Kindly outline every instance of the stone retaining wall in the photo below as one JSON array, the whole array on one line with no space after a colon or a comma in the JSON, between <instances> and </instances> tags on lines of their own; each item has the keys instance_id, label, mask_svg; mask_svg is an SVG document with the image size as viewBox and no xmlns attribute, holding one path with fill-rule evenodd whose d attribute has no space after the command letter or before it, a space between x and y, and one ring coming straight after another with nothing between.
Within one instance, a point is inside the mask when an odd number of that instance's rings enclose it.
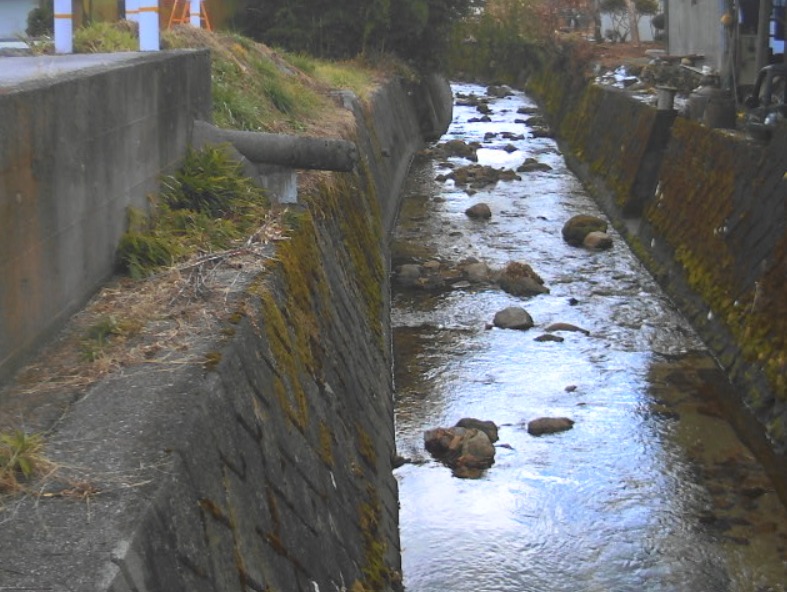
<instances>
[{"instance_id":1,"label":"stone retaining wall","mask_svg":"<svg viewBox=\"0 0 787 592\"><path fill-rule=\"evenodd\" d=\"M568 160L594 190L599 200L632 247L691 321L727 373L746 408L755 415L776 454L787 454L787 241L785 203L787 192L787 129L781 128L767 147L741 135L708 128L670 112L660 112L618 89L577 84L578 76L555 75L554 70L547 76L533 78L530 85L556 128Z\"/></svg>"}]
</instances>

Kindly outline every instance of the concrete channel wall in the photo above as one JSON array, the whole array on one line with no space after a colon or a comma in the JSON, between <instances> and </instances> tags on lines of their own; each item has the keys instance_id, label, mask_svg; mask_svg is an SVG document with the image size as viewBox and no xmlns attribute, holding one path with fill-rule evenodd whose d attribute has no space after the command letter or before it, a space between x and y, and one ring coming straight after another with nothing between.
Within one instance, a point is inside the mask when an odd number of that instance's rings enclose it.
<instances>
[{"instance_id":1,"label":"concrete channel wall","mask_svg":"<svg viewBox=\"0 0 787 592\"><path fill-rule=\"evenodd\" d=\"M392 228L398 211L399 191L415 151L446 130L451 120L451 92L446 80L432 77L419 86L394 80L363 102L348 94L341 97L358 124L351 139L359 146L360 164L355 172L320 174L318 184L289 208L290 239L277 244L266 271L238 281L238 270L227 270L229 291L223 298L214 332L188 343L189 364L166 364L166 351L145 363L110 374L81 395L49 434L46 454L61 467L42 485L42 496L10 500L0 518L0 589L148 591L401 591L397 485L391 469L395 453L387 229Z\"/></svg>"},{"instance_id":2,"label":"concrete channel wall","mask_svg":"<svg viewBox=\"0 0 787 592\"><path fill-rule=\"evenodd\" d=\"M578 82L582 78L551 74L532 80L532 90L550 116L570 163L596 192L599 201L635 251L690 320L730 378L741 404L753 415L776 455L787 453L787 237L785 201L787 194L787 130L782 126L768 144L757 143L742 135L709 128L668 111L658 111L620 90Z\"/></svg>"},{"instance_id":3,"label":"concrete channel wall","mask_svg":"<svg viewBox=\"0 0 787 592\"><path fill-rule=\"evenodd\" d=\"M179 162L189 141L194 118L211 118L209 55L207 51L185 51L132 57L106 66L99 65L50 77L42 62L40 76L0 91L0 304L0 381L8 377L24 358L51 335L82 305L113 272L115 247L126 228L127 207L147 209L147 195L158 188L160 175ZM32 60L36 58L4 58L0 67L13 69L13 60Z\"/></svg>"}]
</instances>

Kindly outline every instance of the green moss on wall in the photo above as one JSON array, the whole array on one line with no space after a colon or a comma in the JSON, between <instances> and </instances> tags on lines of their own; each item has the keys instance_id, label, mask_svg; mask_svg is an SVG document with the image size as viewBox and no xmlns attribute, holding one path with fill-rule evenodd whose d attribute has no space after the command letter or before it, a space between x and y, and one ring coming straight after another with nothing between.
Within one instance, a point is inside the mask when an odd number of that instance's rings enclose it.
<instances>
[{"instance_id":1,"label":"green moss on wall","mask_svg":"<svg viewBox=\"0 0 787 592\"><path fill-rule=\"evenodd\" d=\"M364 546L364 563L361 568L364 578L363 589L370 592L385 590L396 575L386 562L385 558L388 546L380 527L382 512L382 506L376 491L370 484L367 489L368 501L361 504L359 511L359 520Z\"/></svg>"}]
</instances>

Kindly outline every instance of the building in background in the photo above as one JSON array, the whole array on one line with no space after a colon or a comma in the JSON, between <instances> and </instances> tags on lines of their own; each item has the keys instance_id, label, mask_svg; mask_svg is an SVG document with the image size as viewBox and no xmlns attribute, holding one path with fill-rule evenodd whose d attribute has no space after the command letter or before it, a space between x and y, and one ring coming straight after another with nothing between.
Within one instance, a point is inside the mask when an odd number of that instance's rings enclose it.
<instances>
[{"instance_id":1,"label":"building in background","mask_svg":"<svg viewBox=\"0 0 787 592\"><path fill-rule=\"evenodd\" d=\"M701 56L700 64L708 66L719 72L730 87L740 88L753 84L760 66L757 62L757 48L759 43L766 43L769 49L766 63L784 60L785 14L785 0L761 0L772 3L768 27L764 34L768 39L761 38L758 29L760 0L693 0L689 2L682 0L665 0L666 12L668 53L675 56Z\"/></svg>"}]
</instances>

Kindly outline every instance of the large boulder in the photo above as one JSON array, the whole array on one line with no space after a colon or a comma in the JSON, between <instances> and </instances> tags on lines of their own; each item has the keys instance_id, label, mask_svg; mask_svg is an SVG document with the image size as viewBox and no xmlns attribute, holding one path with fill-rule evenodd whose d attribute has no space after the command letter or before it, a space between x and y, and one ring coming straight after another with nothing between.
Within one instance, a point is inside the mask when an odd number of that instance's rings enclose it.
<instances>
[{"instance_id":1,"label":"large boulder","mask_svg":"<svg viewBox=\"0 0 787 592\"><path fill-rule=\"evenodd\" d=\"M497 425L493 422L488 420L481 420L474 418L462 418L456 423L455 427L470 428L478 429L486 433L492 443L496 442L499 438Z\"/></svg>"},{"instance_id":2,"label":"large boulder","mask_svg":"<svg viewBox=\"0 0 787 592\"><path fill-rule=\"evenodd\" d=\"M497 281L498 285L507 293L517 296L530 296L549 292L549 289L545 287L543 279L528 264L519 262L510 262L499 274Z\"/></svg>"},{"instance_id":3,"label":"large boulder","mask_svg":"<svg viewBox=\"0 0 787 592\"><path fill-rule=\"evenodd\" d=\"M511 306L497 312L494 317L493 324L496 327L506 329L526 330L532 328L534 325L533 319L527 311L521 307Z\"/></svg>"},{"instance_id":4,"label":"large boulder","mask_svg":"<svg viewBox=\"0 0 787 592\"><path fill-rule=\"evenodd\" d=\"M486 469L494 463L495 448L486 432L480 429L455 426L451 428L442 427L428 430L424 433L424 442L426 450L435 458L453 470L455 475L461 477L478 477Z\"/></svg>"},{"instance_id":5,"label":"large boulder","mask_svg":"<svg viewBox=\"0 0 787 592\"><path fill-rule=\"evenodd\" d=\"M607 224L605 220L591 215L576 215L569 219L564 225L562 229L562 234L564 241L573 246L582 246L587 235L593 232L600 232L605 233L607 229Z\"/></svg>"}]
</instances>

